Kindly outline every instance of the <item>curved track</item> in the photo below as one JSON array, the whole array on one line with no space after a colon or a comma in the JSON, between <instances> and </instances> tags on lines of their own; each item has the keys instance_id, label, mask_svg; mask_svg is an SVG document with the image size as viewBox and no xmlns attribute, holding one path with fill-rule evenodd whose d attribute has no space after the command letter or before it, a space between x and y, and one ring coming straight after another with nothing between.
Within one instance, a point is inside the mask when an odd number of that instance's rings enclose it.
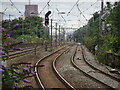
<instances>
[{"instance_id":1,"label":"curved track","mask_svg":"<svg viewBox=\"0 0 120 90\"><path fill-rule=\"evenodd\" d=\"M89 64L89 62L88 62L84 52L83 47L81 50L81 46L77 46L73 56L72 55L71 61L74 66L78 69L84 73L88 76L92 78L105 85L109 88L112 89L117 89L119 84L119 80L110 75L109 75L94 67L93 65ZM82 55L80 55L80 53L81 51Z\"/></svg>"},{"instance_id":2,"label":"curved track","mask_svg":"<svg viewBox=\"0 0 120 90\"><path fill-rule=\"evenodd\" d=\"M105 71L98 68L91 64L86 56L85 49L84 51L83 46L81 46L82 51L83 55L83 57L86 59L84 59L87 64L93 68L106 75L110 77L119 82L120 82L120 78L114 76L110 74L105 72Z\"/></svg>"},{"instance_id":3,"label":"curved track","mask_svg":"<svg viewBox=\"0 0 120 90\"><path fill-rule=\"evenodd\" d=\"M36 66L42 65L44 67L35 67L35 71L37 72L36 74L36 78L40 86L40 88L44 89L45 90L47 88L60 88L58 89L63 88L73 89L73 88L61 75L57 72L55 67L54 64L54 60L55 60L59 57L66 51L70 48L64 47L60 49L47 56L46 56L39 60L36 64Z\"/></svg>"}]
</instances>

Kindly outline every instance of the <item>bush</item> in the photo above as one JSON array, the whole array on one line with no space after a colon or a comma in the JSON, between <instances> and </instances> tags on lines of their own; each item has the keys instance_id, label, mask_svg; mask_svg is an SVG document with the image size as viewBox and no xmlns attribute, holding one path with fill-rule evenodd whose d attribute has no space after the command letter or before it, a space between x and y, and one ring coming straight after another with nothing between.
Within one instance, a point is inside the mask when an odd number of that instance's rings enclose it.
<instances>
[{"instance_id":1,"label":"bush","mask_svg":"<svg viewBox=\"0 0 120 90\"><path fill-rule=\"evenodd\" d=\"M119 61L119 59L113 56L116 54L119 56L117 49L118 50L117 48L119 47L116 46L118 42L117 43L117 39L116 36L112 35L109 33L107 33L107 35L102 36L101 39L103 41L101 45L99 45L99 47L97 51L97 56L98 60L102 63L110 66L114 68L115 67L116 67L120 66L120 63L118 63ZM106 58L107 53L111 53L113 55L109 55L109 57L107 56Z\"/></svg>"},{"instance_id":2,"label":"bush","mask_svg":"<svg viewBox=\"0 0 120 90\"><path fill-rule=\"evenodd\" d=\"M29 43L41 43L41 45L44 41L44 39L42 38L38 38L37 36L33 35L34 36L28 35L22 35L16 38L17 41L23 41Z\"/></svg>"},{"instance_id":3,"label":"bush","mask_svg":"<svg viewBox=\"0 0 120 90\"><path fill-rule=\"evenodd\" d=\"M96 42L96 37L85 37L84 39L84 43L89 50L93 53L95 53L95 48L96 44L95 40Z\"/></svg>"}]
</instances>

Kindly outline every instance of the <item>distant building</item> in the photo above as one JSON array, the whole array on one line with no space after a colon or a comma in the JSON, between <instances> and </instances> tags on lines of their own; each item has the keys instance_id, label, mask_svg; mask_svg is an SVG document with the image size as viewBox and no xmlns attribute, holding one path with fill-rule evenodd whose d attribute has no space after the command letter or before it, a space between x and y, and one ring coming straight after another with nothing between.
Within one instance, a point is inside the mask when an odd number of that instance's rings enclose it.
<instances>
[{"instance_id":1,"label":"distant building","mask_svg":"<svg viewBox=\"0 0 120 90\"><path fill-rule=\"evenodd\" d=\"M25 17L34 16L38 16L38 5L25 5Z\"/></svg>"}]
</instances>

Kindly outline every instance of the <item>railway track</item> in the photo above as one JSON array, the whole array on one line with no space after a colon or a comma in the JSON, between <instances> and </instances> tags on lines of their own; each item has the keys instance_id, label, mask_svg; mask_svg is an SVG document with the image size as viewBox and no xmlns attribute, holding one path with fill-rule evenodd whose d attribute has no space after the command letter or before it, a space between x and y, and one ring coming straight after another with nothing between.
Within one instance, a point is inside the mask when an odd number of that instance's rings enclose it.
<instances>
[{"instance_id":1,"label":"railway track","mask_svg":"<svg viewBox=\"0 0 120 90\"><path fill-rule=\"evenodd\" d=\"M16 53L12 52L10 55L9 53L9 59L11 59L25 55L31 53L35 53L36 49L35 51L35 48L28 48L22 51L14 52ZM39 49L41 48L37 48L37 50Z\"/></svg>"},{"instance_id":2,"label":"railway track","mask_svg":"<svg viewBox=\"0 0 120 90\"><path fill-rule=\"evenodd\" d=\"M72 64L78 69L84 73L86 75L92 78L106 86L111 89L117 89L120 83L119 79L117 79L117 78L110 75L104 72L99 69L96 68L88 62L84 51L82 47L81 49L81 46L77 46L75 51L71 59ZM79 55L79 52L83 53L81 54L83 55Z\"/></svg>"},{"instance_id":3,"label":"railway track","mask_svg":"<svg viewBox=\"0 0 120 90\"><path fill-rule=\"evenodd\" d=\"M35 53L40 49L42 48L40 47L36 48L37 49L33 48L27 48L21 51L14 51L16 52L10 51L9 58L10 59L11 59L22 56L27 55L25 54ZM51 47L49 46L48 46L49 48Z\"/></svg>"},{"instance_id":4,"label":"railway track","mask_svg":"<svg viewBox=\"0 0 120 90\"><path fill-rule=\"evenodd\" d=\"M67 51L68 51L69 48L68 47L64 47L46 56L39 60L36 64L36 66L41 66L41 65L44 67L35 67L35 71L37 72L36 75L36 79L41 89L42 88L44 90L48 88L59 89L57 88L61 89L63 88L70 89L74 89L59 73L56 69L55 65L55 61L64 53Z\"/></svg>"},{"instance_id":5,"label":"railway track","mask_svg":"<svg viewBox=\"0 0 120 90\"><path fill-rule=\"evenodd\" d=\"M82 52L85 58L85 62L90 66L95 69L108 76L119 82L120 82L120 78L114 76L110 74L105 72L106 71L101 70L90 63L87 57L86 56L85 49L84 51L83 47L80 47L82 48Z\"/></svg>"}]
</instances>

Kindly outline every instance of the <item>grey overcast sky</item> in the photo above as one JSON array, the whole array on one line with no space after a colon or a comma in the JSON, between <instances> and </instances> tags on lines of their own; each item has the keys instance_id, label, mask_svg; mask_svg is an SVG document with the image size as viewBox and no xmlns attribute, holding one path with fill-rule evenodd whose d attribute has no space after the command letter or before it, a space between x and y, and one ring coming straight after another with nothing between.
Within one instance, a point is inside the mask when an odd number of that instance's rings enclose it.
<instances>
[{"instance_id":1,"label":"grey overcast sky","mask_svg":"<svg viewBox=\"0 0 120 90\"><path fill-rule=\"evenodd\" d=\"M51 2L74 2L79 1L77 0L51 0ZM80 3L81 2L89 2L102 1L100 0L79 0ZM28 2L30 0L11 0L14 2ZM45 2L50 0L31 0L31 2ZM120 0L103 0L106 2L115 2L120 1ZM0 0L3 2L9 2L9 0Z\"/></svg>"},{"instance_id":2,"label":"grey overcast sky","mask_svg":"<svg viewBox=\"0 0 120 90\"><path fill-rule=\"evenodd\" d=\"M71 9L76 2L77 1L78 1L78 0L55 0L51 0L49 9L48 8L47 6L39 16L44 18L45 13L50 9L51 10L53 11L52 15L49 17L54 20L53 25L54 25L56 21L58 24L63 26L64 27L76 27L78 28L83 26L88 23L87 22L83 16L82 13L81 15L76 5L68 16L67 15L67 14ZM79 1L78 6L79 5L80 10L82 11L84 15L87 19L88 21L91 18L94 13L100 11L100 1L102 0L80 0ZM1 7L3 8L0 8L0 12L4 11L7 7L7 10L5 12L4 19L8 19L9 18L9 14L12 15L10 18L11 19L17 18L21 16L21 14L12 6L11 5L10 0L0 0L3 3L0 6ZM25 11L25 4L29 4L28 3L29 0L11 0L15 5L22 13L23 15ZM37 4L39 8L38 11L40 13L46 4L49 0L30 0L31 2L31 4ZM56 8L59 9L60 12L64 12L66 13L62 16L65 18L66 22L66 24L63 19L60 15L59 15L57 10L56 9ZM118 0L104 0L104 2L108 1L111 2L120 1ZM65 2L67 3L64 3ZM98 3L95 3L96 2Z\"/></svg>"}]
</instances>

